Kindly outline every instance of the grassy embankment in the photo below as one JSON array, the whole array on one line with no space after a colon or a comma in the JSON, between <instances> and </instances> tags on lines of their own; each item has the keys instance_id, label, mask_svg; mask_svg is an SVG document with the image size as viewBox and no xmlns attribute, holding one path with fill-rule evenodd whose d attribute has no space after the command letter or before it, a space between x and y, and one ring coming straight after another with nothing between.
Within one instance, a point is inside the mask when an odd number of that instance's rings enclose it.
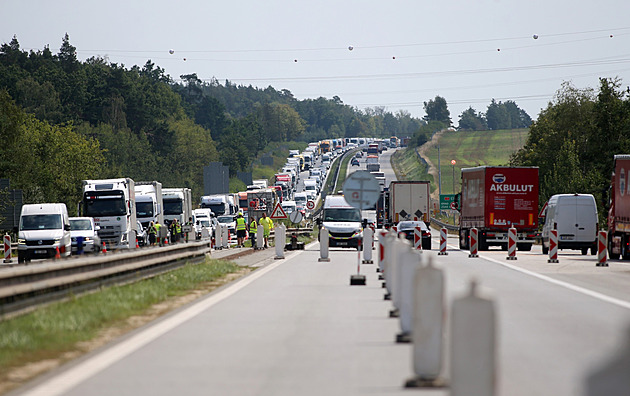
<instances>
[{"instance_id":1,"label":"grassy embankment","mask_svg":"<svg viewBox=\"0 0 630 396\"><path fill-rule=\"evenodd\" d=\"M149 279L126 285L109 287L95 293L74 297L67 301L52 304L23 315L0 321L0 395L30 378L69 360L88 352L137 327L214 289L232 279L250 271L231 262L207 259L203 264L191 265Z\"/></svg>"},{"instance_id":2,"label":"grassy embankment","mask_svg":"<svg viewBox=\"0 0 630 396\"><path fill-rule=\"evenodd\" d=\"M516 129L514 130L480 131L455 131L443 133L439 139L442 194L460 193L461 188L461 169L483 165L507 165L511 155L525 144L529 131L528 129ZM399 180L431 180L431 190L437 194L438 186L437 168L438 164L438 151L436 146L430 144L424 147L426 155L435 166L436 170L434 174L430 174L428 165L421 161L413 148L399 151L392 158L392 164ZM454 166L450 163L453 159L457 162Z\"/></svg>"}]
</instances>

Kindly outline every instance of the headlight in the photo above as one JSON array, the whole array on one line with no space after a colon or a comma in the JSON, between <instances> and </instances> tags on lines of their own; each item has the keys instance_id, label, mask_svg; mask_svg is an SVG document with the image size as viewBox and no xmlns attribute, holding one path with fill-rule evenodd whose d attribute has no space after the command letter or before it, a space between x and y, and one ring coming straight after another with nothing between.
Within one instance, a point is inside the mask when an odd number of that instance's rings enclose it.
<instances>
[{"instance_id":1,"label":"headlight","mask_svg":"<svg viewBox=\"0 0 630 396\"><path fill-rule=\"evenodd\" d=\"M62 238L55 238L54 241L55 244L60 243Z\"/></svg>"},{"instance_id":2,"label":"headlight","mask_svg":"<svg viewBox=\"0 0 630 396\"><path fill-rule=\"evenodd\" d=\"M353 237L357 237L362 236L362 229L358 229L354 231L353 236Z\"/></svg>"},{"instance_id":3,"label":"headlight","mask_svg":"<svg viewBox=\"0 0 630 396\"><path fill-rule=\"evenodd\" d=\"M89 242L93 240L93 238L89 237L84 237L84 242Z\"/></svg>"},{"instance_id":4,"label":"headlight","mask_svg":"<svg viewBox=\"0 0 630 396\"><path fill-rule=\"evenodd\" d=\"M19 243L17 244L22 245L26 244L26 239L20 239L19 237L18 242Z\"/></svg>"}]
</instances>

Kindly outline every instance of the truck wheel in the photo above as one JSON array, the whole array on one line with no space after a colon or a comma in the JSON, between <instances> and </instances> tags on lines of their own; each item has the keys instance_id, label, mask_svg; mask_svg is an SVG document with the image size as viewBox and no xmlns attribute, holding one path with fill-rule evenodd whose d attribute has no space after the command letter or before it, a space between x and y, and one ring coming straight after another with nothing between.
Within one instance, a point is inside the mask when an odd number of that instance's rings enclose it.
<instances>
[{"instance_id":1,"label":"truck wheel","mask_svg":"<svg viewBox=\"0 0 630 396\"><path fill-rule=\"evenodd\" d=\"M588 252L588 248L581 248L581 254L583 255L587 255Z\"/></svg>"},{"instance_id":2,"label":"truck wheel","mask_svg":"<svg viewBox=\"0 0 630 396\"><path fill-rule=\"evenodd\" d=\"M468 250L469 249L468 242L468 234L466 230L460 230L459 245L460 249L464 250Z\"/></svg>"},{"instance_id":3,"label":"truck wheel","mask_svg":"<svg viewBox=\"0 0 630 396\"><path fill-rule=\"evenodd\" d=\"M591 255L596 255L597 253L597 244L595 244L590 248L591 252Z\"/></svg>"},{"instance_id":4,"label":"truck wheel","mask_svg":"<svg viewBox=\"0 0 630 396\"><path fill-rule=\"evenodd\" d=\"M549 251L549 248L544 245L544 243L543 241L542 248L542 252L544 255L548 255Z\"/></svg>"},{"instance_id":5,"label":"truck wheel","mask_svg":"<svg viewBox=\"0 0 630 396\"><path fill-rule=\"evenodd\" d=\"M507 251L508 249L508 245L506 242L505 244L501 244L501 247L502 251Z\"/></svg>"},{"instance_id":6,"label":"truck wheel","mask_svg":"<svg viewBox=\"0 0 630 396\"><path fill-rule=\"evenodd\" d=\"M25 254L21 253L23 252L18 251L18 263L20 264L25 262L26 260Z\"/></svg>"},{"instance_id":7,"label":"truck wheel","mask_svg":"<svg viewBox=\"0 0 630 396\"><path fill-rule=\"evenodd\" d=\"M531 251L532 247L532 244L528 243L517 243L517 249L520 251Z\"/></svg>"}]
</instances>

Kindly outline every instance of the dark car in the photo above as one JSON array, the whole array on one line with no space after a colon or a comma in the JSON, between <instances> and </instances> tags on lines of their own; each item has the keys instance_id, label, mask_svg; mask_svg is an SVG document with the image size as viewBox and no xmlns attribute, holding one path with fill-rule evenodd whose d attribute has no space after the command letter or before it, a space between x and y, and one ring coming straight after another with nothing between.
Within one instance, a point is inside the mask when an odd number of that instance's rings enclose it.
<instances>
[{"instance_id":1,"label":"dark car","mask_svg":"<svg viewBox=\"0 0 630 396\"><path fill-rule=\"evenodd\" d=\"M360 166L359 160L356 158L352 158L351 162L351 166Z\"/></svg>"},{"instance_id":2,"label":"dark car","mask_svg":"<svg viewBox=\"0 0 630 396\"><path fill-rule=\"evenodd\" d=\"M416 227L420 227L422 238L421 244L423 250L431 250L431 232L425 222L421 221L402 221L398 223L397 230L399 234L404 233L407 240L410 240L413 245L414 239L414 233Z\"/></svg>"}]
</instances>

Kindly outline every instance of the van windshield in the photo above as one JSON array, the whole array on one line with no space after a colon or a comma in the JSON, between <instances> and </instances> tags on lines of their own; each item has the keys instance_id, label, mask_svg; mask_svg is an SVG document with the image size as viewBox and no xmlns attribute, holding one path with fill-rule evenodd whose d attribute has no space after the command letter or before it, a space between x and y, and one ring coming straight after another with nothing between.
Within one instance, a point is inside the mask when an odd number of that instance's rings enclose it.
<instances>
[{"instance_id":1,"label":"van windshield","mask_svg":"<svg viewBox=\"0 0 630 396\"><path fill-rule=\"evenodd\" d=\"M61 225L62 223L61 219L61 215L57 214L43 214L39 215L26 215L21 217L20 231L21 230L27 231L30 230L61 229Z\"/></svg>"},{"instance_id":2,"label":"van windshield","mask_svg":"<svg viewBox=\"0 0 630 396\"><path fill-rule=\"evenodd\" d=\"M352 222L361 222L361 215L359 209L349 208L329 208L324 210L324 221Z\"/></svg>"},{"instance_id":3,"label":"van windshield","mask_svg":"<svg viewBox=\"0 0 630 396\"><path fill-rule=\"evenodd\" d=\"M136 208L137 216L140 217L153 217L153 203L151 202L136 202Z\"/></svg>"},{"instance_id":4,"label":"van windshield","mask_svg":"<svg viewBox=\"0 0 630 396\"><path fill-rule=\"evenodd\" d=\"M92 230L92 222L88 219L70 219L70 222L71 230L75 231L76 230Z\"/></svg>"}]
</instances>

